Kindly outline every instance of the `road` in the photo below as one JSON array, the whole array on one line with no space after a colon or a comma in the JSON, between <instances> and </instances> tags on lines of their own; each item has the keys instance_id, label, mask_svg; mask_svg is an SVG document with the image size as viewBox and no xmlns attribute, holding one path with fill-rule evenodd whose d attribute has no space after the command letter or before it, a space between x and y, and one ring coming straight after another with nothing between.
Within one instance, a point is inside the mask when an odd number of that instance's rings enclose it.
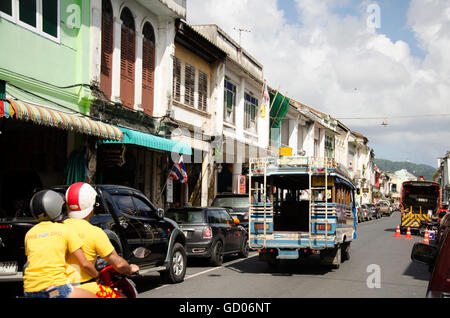
<instances>
[{"instance_id":1,"label":"road","mask_svg":"<svg viewBox=\"0 0 450 318\"><path fill-rule=\"evenodd\" d=\"M427 266L411 262L410 257L413 243L422 239L413 235L413 240L393 237L400 217L398 212L391 216L358 224L358 237L351 245L351 259L341 264L340 268L336 270L319 265L319 256L312 256L304 260L281 263L277 269L270 269L266 263L259 261L257 252L251 252L247 259L232 257L226 258L222 267L210 267L207 262L199 260L189 260L185 281L175 285L162 285L158 272L148 277L133 278L139 293L139 298L156 299L166 298L170 299L177 298L224 298L228 299L249 298L323 298L424 298L430 275ZM1 297L14 297L21 294L21 284L8 284L2 286Z\"/></svg>"},{"instance_id":2,"label":"road","mask_svg":"<svg viewBox=\"0 0 450 318\"><path fill-rule=\"evenodd\" d=\"M135 279L140 298L337 298L424 298L430 275L427 266L411 262L410 256L413 244L423 238L414 235L412 240L392 237L399 222L399 213L395 213L391 216L358 224L358 238L351 245L351 259L341 264L339 270L331 269L318 265L319 257L315 255L301 261L281 263L277 269L271 269L263 262L259 261L256 252L251 252L248 259L226 258L222 267L209 267L207 263L197 260L189 261L185 282L175 285L162 285L158 275Z\"/></svg>"}]
</instances>

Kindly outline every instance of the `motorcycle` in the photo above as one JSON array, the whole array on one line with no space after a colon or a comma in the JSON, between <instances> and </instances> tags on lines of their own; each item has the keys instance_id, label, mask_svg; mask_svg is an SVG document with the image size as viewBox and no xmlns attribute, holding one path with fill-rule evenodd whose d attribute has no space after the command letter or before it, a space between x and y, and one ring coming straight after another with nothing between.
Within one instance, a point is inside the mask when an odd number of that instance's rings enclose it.
<instances>
[{"instance_id":1,"label":"motorcycle","mask_svg":"<svg viewBox=\"0 0 450 318\"><path fill-rule=\"evenodd\" d=\"M113 267L109 265L105 262L97 262L96 266L99 271L99 277L100 291L96 294L100 298L137 298L138 292L137 292L135 283L125 275L118 273Z\"/></svg>"},{"instance_id":2,"label":"motorcycle","mask_svg":"<svg viewBox=\"0 0 450 318\"><path fill-rule=\"evenodd\" d=\"M422 221L419 230L419 234L422 236L424 236L425 232L425 230L428 230L429 236L430 239L435 240L437 241L437 237L436 237L439 232L439 230L440 222L436 221L430 221L432 222L426 221Z\"/></svg>"}]
</instances>

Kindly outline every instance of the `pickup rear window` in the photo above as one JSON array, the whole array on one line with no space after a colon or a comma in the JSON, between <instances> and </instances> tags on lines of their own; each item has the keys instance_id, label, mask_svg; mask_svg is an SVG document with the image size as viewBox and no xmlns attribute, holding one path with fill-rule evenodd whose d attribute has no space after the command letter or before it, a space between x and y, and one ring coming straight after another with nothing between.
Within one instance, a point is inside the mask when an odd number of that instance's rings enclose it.
<instances>
[{"instance_id":1,"label":"pickup rear window","mask_svg":"<svg viewBox=\"0 0 450 318\"><path fill-rule=\"evenodd\" d=\"M176 211L172 210L168 210L167 213L167 217L173 220L178 223L183 224L196 224L205 223L205 214L203 210L178 210Z\"/></svg>"}]
</instances>

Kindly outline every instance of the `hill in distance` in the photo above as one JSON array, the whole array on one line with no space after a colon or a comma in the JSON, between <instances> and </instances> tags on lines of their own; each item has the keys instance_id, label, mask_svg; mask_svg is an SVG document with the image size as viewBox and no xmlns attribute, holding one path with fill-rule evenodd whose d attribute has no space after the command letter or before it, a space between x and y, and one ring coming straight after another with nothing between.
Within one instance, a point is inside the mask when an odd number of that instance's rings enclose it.
<instances>
[{"instance_id":1,"label":"hill in distance","mask_svg":"<svg viewBox=\"0 0 450 318\"><path fill-rule=\"evenodd\" d=\"M433 175L437 169L431 166L423 164L417 164L410 162L396 162L384 159L375 159L375 163L377 167L381 170L393 172L404 169L411 173L417 177L423 176L425 180L429 181L433 181Z\"/></svg>"}]
</instances>

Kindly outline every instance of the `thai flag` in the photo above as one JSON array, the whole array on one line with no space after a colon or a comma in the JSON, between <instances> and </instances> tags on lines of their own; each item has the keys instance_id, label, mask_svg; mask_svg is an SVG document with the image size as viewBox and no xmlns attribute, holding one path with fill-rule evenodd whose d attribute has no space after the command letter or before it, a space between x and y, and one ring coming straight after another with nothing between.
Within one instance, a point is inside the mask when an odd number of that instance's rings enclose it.
<instances>
[{"instance_id":1,"label":"thai flag","mask_svg":"<svg viewBox=\"0 0 450 318\"><path fill-rule=\"evenodd\" d=\"M169 176L171 178L175 180L179 180L182 183L186 184L188 181L188 179L185 166L183 160L183 156L180 156L179 162L174 164L170 171Z\"/></svg>"}]
</instances>

